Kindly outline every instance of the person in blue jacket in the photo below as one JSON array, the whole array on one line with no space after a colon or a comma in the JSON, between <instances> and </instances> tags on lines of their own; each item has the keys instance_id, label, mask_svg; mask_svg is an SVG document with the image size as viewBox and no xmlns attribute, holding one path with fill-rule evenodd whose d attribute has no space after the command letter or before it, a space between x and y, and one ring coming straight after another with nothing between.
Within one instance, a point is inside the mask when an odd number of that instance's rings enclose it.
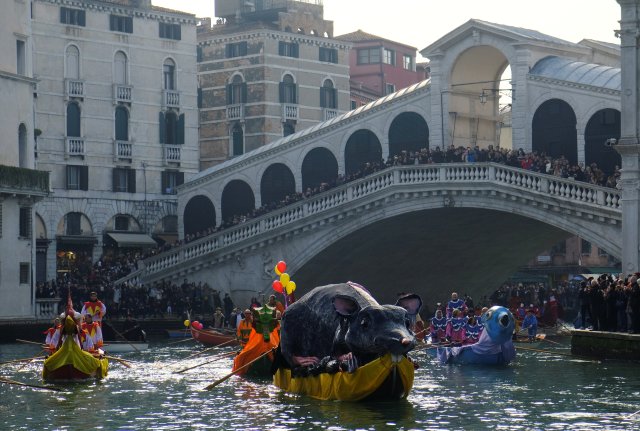
<instances>
[{"instance_id":1,"label":"person in blue jacket","mask_svg":"<svg viewBox=\"0 0 640 431\"><path fill-rule=\"evenodd\" d=\"M538 324L537 319L531 308L529 308L526 313L526 315L521 325L521 329L528 329L528 337L530 343L535 340L537 333L537 328Z\"/></svg>"}]
</instances>

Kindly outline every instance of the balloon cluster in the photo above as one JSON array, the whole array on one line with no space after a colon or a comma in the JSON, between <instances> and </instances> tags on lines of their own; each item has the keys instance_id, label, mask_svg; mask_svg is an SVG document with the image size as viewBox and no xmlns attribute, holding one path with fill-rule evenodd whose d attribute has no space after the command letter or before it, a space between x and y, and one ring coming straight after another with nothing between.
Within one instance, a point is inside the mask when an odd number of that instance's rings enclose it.
<instances>
[{"instance_id":1,"label":"balloon cluster","mask_svg":"<svg viewBox=\"0 0 640 431\"><path fill-rule=\"evenodd\" d=\"M290 275L285 272L287 267L285 261L279 261L276 265L274 269L275 273L280 276L279 280L274 280L272 284L273 290L279 293L285 293L290 296L296 289L296 283L290 279Z\"/></svg>"},{"instance_id":2,"label":"balloon cluster","mask_svg":"<svg viewBox=\"0 0 640 431\"><path fill-rule=\"evenodd\" d=\"M186 328L187 326L187 328L191 326L195 329L198 330L202 330L204 326L203 324L198 321L193 321L192 323L189 319L185 319L183 323Z\"/></svg>"}]
</instances>

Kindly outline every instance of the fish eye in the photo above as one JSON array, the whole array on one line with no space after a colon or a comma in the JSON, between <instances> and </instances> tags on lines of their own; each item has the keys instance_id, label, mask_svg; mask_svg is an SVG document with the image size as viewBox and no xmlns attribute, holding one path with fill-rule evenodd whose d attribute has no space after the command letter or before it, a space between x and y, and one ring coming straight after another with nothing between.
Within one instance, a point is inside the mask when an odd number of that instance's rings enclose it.
<instances>
[{"instance_id":1,"label":"fish eye","mask_svg":"<svg viewBox=\"0 0 640 431\"><path fill-rule=\"evenodd\" d=\"M490 320L492 316L493 312L493 311L489 310L491 311L487 311L484 316L483 319L486 321Z\"/></svg>"}]
</instances>

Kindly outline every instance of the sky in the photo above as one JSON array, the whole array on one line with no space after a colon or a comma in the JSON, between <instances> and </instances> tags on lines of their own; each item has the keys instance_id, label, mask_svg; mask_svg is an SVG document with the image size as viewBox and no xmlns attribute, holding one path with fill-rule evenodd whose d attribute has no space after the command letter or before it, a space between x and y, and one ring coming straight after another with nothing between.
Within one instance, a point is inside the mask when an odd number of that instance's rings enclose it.
<instances>
[{"instance_id":1,"label":"sky","mask_svg":"<svg viewBox=\"0 0 640 431\"><path fill-rule=\"evenodd\" d=\"M620 5L614 0L508 0L391 0L323 0L325 19L334 21L334 36L361 30L391 40L415 47L420 51L470 19L478 19L490 22L535 30L571 42L578 42L583 39L592 39L619 44L619 40L614 35L614 30L619 28ZM198 17L215 17L214 0L152 0L154 5L193 13Z\"/></svg>"}]
</instances>

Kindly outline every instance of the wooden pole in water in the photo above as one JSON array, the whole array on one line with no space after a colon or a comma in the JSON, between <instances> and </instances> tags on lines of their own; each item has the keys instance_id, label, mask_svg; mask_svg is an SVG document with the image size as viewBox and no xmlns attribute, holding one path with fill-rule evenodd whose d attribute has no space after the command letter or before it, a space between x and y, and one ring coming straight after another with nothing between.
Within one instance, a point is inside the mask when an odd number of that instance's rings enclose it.
<instances>
[{"instance_id":1,"label":"wooden pole in water","mask_svg":"<svg viewBox=\"0 0 640 431\"><path fill-rule=\"evenodd\" d=\"M210 390L221 383L225 381L242 370L248 367L265 356L272 352L276 350L276 346L253 360L235 370L204 388L206 390Z\"/></svg>"},{"instance_id":2,"label":"wooden pole in water","mask_svg":"<svg viewBox=\"0 0 640 431\"><path fill-rule=\"evenodd\" d=\"M37 356L35 357L25 358L12 360L8 361L0 362L0 365L4 365L14 363L29 361L39 359L37 360L46 359L46 356Z\"/></svg>"},{"instance_id":3,"label":"wooden pole in water","mask_svg":"<svg viewBox=\"0 0 640 431\"><path fill-rule=\"evenodd\" d=\"M175 371L174 374L178 374L183 373L187 371L201 366L210 363L214 362L221 359L227 358L236 354L236 353L237 352L233 351L232 352L228 352L221 354L210 360L191 367L186 368L178 371Z\"/></svg>"},{"instance_id":4,"label":"wooden pole in water","mask_svg":"<svg viewBox=\"0 0 640 431\"><path fill-rule=\"evenodd\" d=\"M0 383L4 383L9 384L23 386L28 387L53 391L60 392L62 391L62 389L57 387L53 387L37 385L29 384L12 380L4 378L5 377L0 377Z\"/></svg>"}]
</instances>

